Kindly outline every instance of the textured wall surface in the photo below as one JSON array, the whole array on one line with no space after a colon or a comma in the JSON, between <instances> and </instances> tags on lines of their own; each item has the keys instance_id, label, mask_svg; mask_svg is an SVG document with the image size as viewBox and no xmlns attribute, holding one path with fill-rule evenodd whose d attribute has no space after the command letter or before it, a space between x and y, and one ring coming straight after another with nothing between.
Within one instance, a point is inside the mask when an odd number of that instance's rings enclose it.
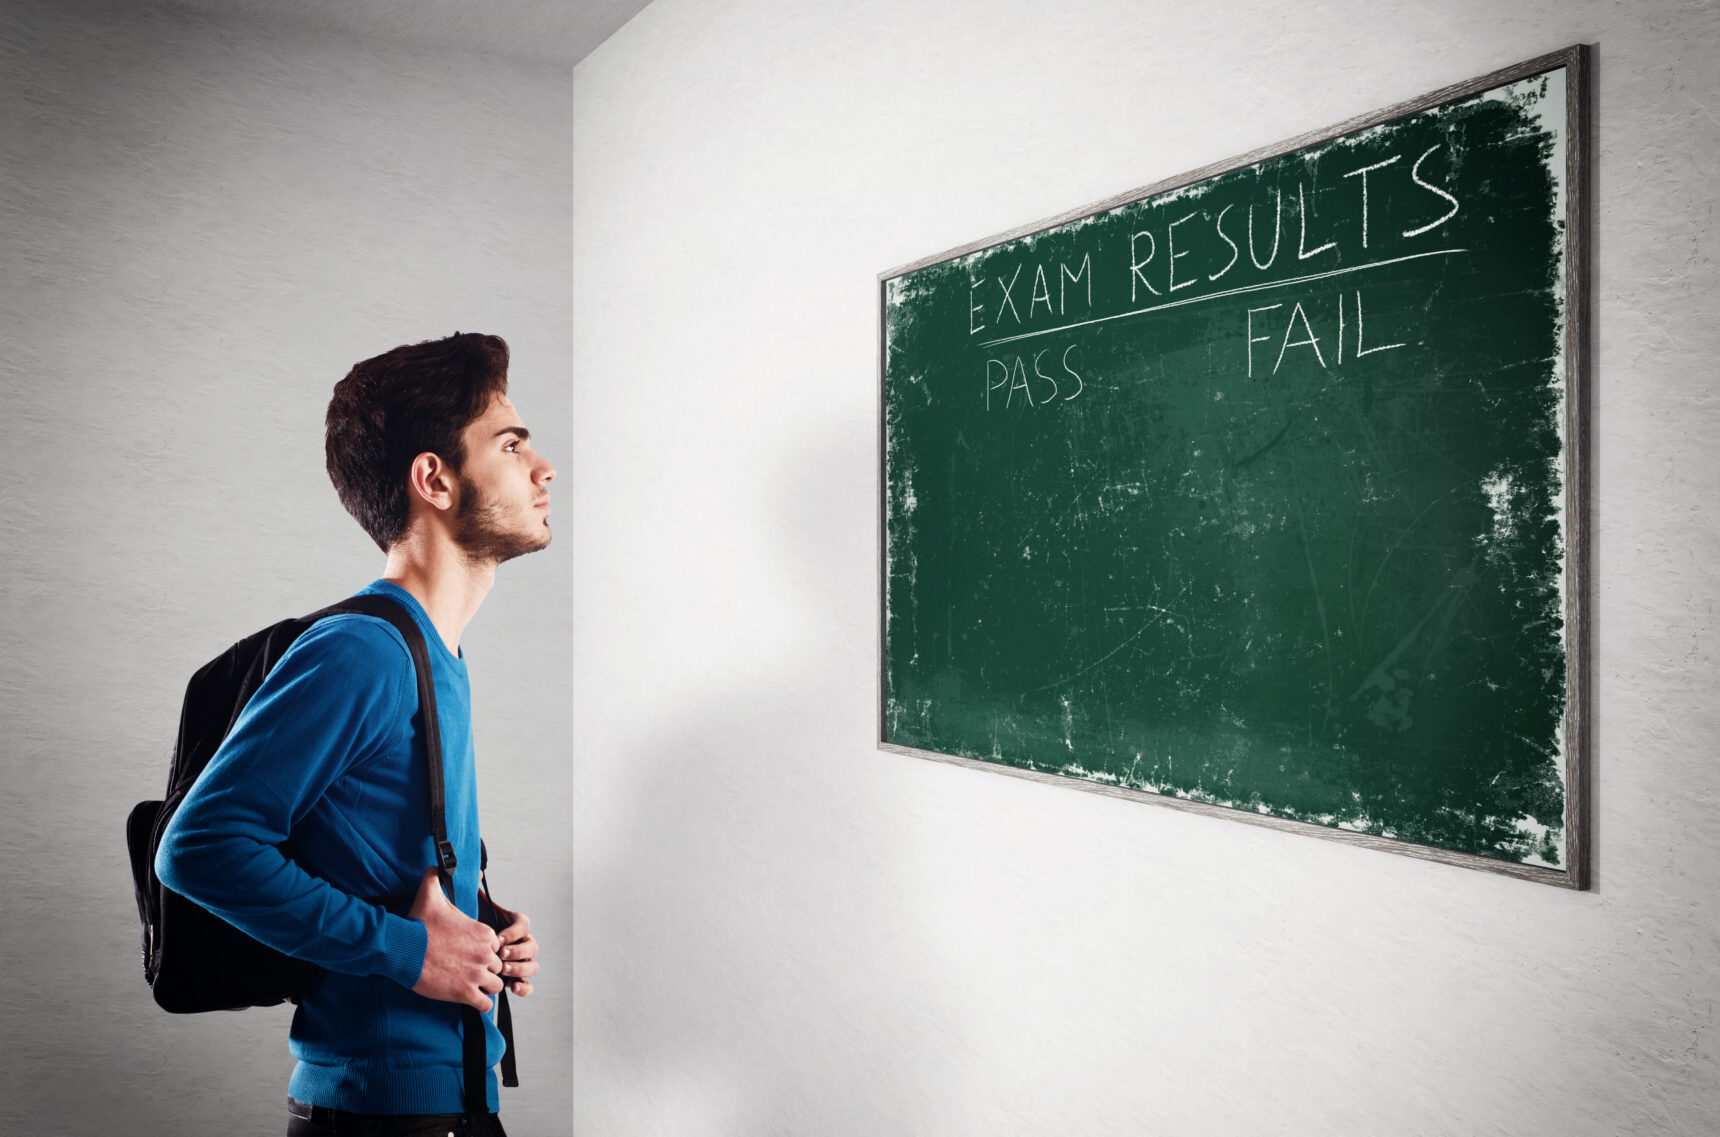
<instances>
[{"instance_id":1,"label":"textured wall surface","mask_svg":"<svg viewBox=\"0 0 1720 1137\"><path fill-rule=\"evenodd\" d=\"M1709 1134L1720 1130L1720 805L1715 483L1716 272L1720 10L1711 4L1467 0L1429 5L1091 2L810 5L781 0L659 0L575 69L575 729L575 1122L580 1134L1340 1134ZM883 269L1580 41L1598 44L1595 466L1597 887L1582 894L875 752L876 274Z\"/></svg>"},{"instance_id":2,"label":"textured wall surface","mask_svg":"<svg viewBox=\"0 0 1720 1137\"><path fill-rule=\"evenodd\" d=\"M0 926L1 1130L23 1134L234 1134L284 1131L287 1008L173 1019L155 1008L142 981L122 825L133 802L162 792L185 680L227 643L272 620L335 600L381 571L381 556L340 507L322 469L321 419L331 387L355 361L399 344L466 330L497 331L512 344L514 398L548 454L570 474L570 101L566 68L402 50L119 5L5 0L0 38L0 220L6 263L0 278L0 629L0 846L10 903ZM535 915L549 974L517 1012L525 1085L503 1099L516 1134L567 1132L571 973L568 799L571 546L565 527L549 552L509 564L468 635L486 836L495 858L497 897Z\"/></svg>"}]
</instances>

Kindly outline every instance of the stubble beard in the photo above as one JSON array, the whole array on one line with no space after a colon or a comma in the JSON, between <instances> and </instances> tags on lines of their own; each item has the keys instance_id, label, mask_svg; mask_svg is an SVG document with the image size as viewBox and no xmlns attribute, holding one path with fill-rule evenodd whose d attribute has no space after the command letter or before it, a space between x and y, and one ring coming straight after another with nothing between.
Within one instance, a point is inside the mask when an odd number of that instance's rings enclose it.
<instances>
[{"instance_id":1,"label":"stubble beard","mask_svg":"<svg viewBox=\"0 0 1720 1137\"><path fill-rule=\"evenodd\" d=\"M551 535L546 518L535 528L519 531L504 529L499 522L501 507L497 502L482 495L475 484L460 477L461 499L456 518L455 540L467 559L474 563L495 565L522 555L543 549L550 543Z\"/></svg>"}]
</instances>

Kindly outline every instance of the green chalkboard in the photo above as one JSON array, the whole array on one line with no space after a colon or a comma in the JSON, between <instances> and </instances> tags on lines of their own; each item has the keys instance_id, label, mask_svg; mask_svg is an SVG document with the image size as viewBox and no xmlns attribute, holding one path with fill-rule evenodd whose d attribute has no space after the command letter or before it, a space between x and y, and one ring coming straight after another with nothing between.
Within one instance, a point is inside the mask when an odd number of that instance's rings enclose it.
<instances>
[{"instance_id":1,"label":"green chalkboard","mask_svg":"<svg viewBox=\"0 0 1720 1137\"><path fill-rule=\"evenodd\" d=\"M883 748L1584 888L1584 272L1586 48L1571 48L1390 109L880 275L881 633L879 736Z\"/></svg>"}]
</instances>

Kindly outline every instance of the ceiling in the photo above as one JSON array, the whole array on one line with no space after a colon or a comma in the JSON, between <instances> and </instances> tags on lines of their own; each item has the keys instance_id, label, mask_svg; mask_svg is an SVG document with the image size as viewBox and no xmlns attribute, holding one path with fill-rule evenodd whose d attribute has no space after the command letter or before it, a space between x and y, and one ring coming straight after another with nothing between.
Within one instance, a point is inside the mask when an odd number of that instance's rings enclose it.
<instances>
[{"instance_id":1,"label":"ceiling","mask_svg":"<svg viewBox=\"0 0 1720 1137\"><path fill-rule=\"evenodd\" d=\"M644 8L648 0L335 0L168 0L161 6L225 17L246 18L264 24L389 41L421 48L478 51L573 66Z\"/></svg>"}]
</instances>

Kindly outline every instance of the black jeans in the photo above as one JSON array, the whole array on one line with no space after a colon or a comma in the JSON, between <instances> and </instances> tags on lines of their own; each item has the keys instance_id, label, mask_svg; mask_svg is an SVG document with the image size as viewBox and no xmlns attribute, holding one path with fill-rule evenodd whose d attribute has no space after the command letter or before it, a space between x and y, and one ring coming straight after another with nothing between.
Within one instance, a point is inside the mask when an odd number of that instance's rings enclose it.
<instances>
[{"instance_id":1,"label":"black jeans","mask_svg":"<svg viewBox=\"0 0 1720 1137\"><path fill-rule=\"evenodd\" d=\"M488 1114L471 1117L459 1114L421 1115L369 1115L333 1111L307 1105L288 1097L289 1124L287 1131L288 1137L507 1137L497 1114Z\"/></svg>"}]
</instances>

